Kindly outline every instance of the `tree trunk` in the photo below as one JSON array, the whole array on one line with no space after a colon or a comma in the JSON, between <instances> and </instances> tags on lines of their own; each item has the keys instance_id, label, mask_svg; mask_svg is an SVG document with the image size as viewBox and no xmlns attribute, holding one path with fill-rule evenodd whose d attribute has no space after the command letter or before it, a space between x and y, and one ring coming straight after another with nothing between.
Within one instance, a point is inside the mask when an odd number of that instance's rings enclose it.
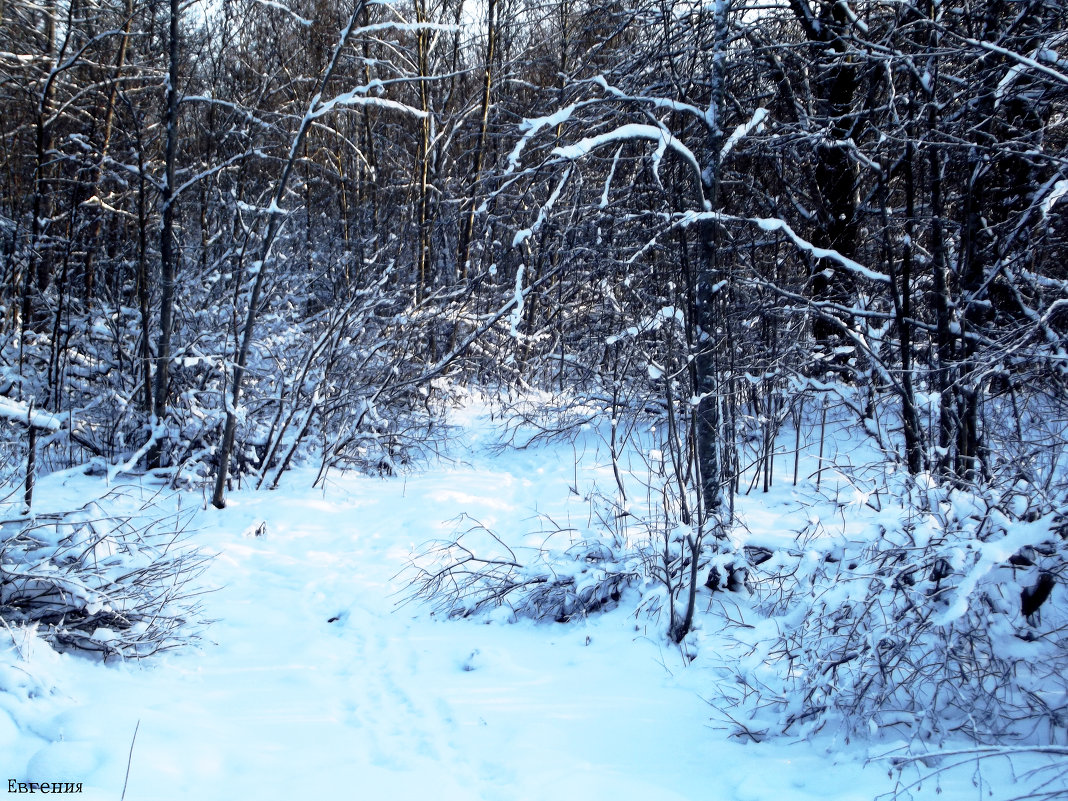
<instances>
[{"instance_id":1,"label":"tree trunk","mask_svg":"<svg viewBox=\"0 0 1068 801\"><path fill-rule=\"evenodd\" d=\"M890 281L889 285L898 335L898 354L901 371L900 384L895 388L901 400L906 463L909 473L917 476L924 468L921 425L916 405L913 375L912 314L911 306L913 243L915 235L915 191L913 171L915 148L910 129L905 154L901 167L904 174L905 192L905 232L899 270L891 242L890 196L887 181L890 171L889 159L884 158L879 175L879 185L882 202L883 258ZM913 107L910 101L910 116Z\"/></svg>"},{"instance_id":2,"label":"tree trunk","mask_svg":"<svg viewBox=\"0 0 1068 801\"><path fill-rule=\"evenodd\" d=\"M805 25L808 38L815 45L814 88L820 115L828 121L829 133L818 140L814 150L815 161L813 175L816 210L816 228L813 240L818 246L835 250L849 258L854 258L857 251L857 188L859 180L858 168L845 143L852 137L855 121L853 106L859 84L859 67L857 57L846 37L852 23L843 3L820 1L818 19L813 19L801 0L790 0L800 20ZM821 259L813 265L811 292L815 300L849 306L854 293L852 277L832 259ZM825 316L817 316L812 325L814 339L827 353L831 353L840 338L839 323Z\"/></svg>"},{"instance_id":3,"label":"tree trunk","mask_svg":"<svg viewBox=\"0 0 1068 801\"><path fill-rule=\"evenodd\" d=\"M160 325L156 357L156 369L153 396L153 425L162 425L166 418L170 390L169 375L171 356L174 302L178 252L175 234L175 174L177 149L179 57L180 49L179 33L180 0L170 0L168 57L169 63L164 124L165 130L165 174L161 198L162 220L160 239L161 280ZM163 460L163 436L148 452L148 463L151 468L161 467Z\"/></svg>"},{"instance_id":4,"label":"tree trunk","mask_svg":"<svg viewBox=\"0 0 1068 801\"><path fill-rule=\"evenodd\" d=\"M468 210L460 234L457 268L461 279L467 280L469 270L470 246L476 212L478 186L481 174L487 137L489 114L491 103L493 64L495 55L496 26L496 0L488 0L487 19L487 42L485 54L485 66L481 104L480 125L471 176L471 196L468 201Z\"/></svg>"},{"instance_id":5,"label":"tree trunk","mask_svg":"<svg viewBox=\"0 0 1068 801\"><path fill-rule=\"evenodd\" d=\"M704 518L716 524L723 505L723 463L722 398L716 354L718 331L722 322L718 313L722 291L718 244L720 223L708 219L699 226L700 246L700 265L694 288L692 316L696 323L695 390L699 400L695 415L696 451ZM720 199L720 155L723 138L722 120L725 89L725 65L727 38L726 0L716 0L713 12L715 29L711 99L709 109L709 144L710 162L703 176L705 208L718 210Z\"/></svg>"},{"instance_id":6,"label":"tree trunk","mask_svg":"<svg viewBox=\"0 0 1068 801\"><path fill-rule=\"evenodd\" d=\"M217 508L224 508L227 478L235 440L237 420L243 381L265 276L274 243L283 222L282 204L286 196L288 184L307 133L311 129L320 100L339 63L342 54L350 38L358 18L365 8L368 0L356 0L355 6L336 46L292 142L289 154L272 196L268 226L255 263L256 271L250 296L239 348L233 362L231 397L227 408L223 436L218 452L218 465L212 503Z\"/></svg>"},{"instance_id":7,"label":"tree trunk","mask_svg":"<svg viewBox=\"0 0 1068 801\"><path fill-rule=\"evenodd\" d=\"M419 84L420 106L425 115L420 122L418 149L418 220L416 284L415 300L418 304L424 299L429 285L431 264L430 188L429 183L432 133L430 109L430 88L427 80L429 69L429 32L422 27L416 32L417 42L417 66L420 79ZM428 19L425 0L416 0L416 18L418 23L426 23Z\"/></svg>"},{"instance_id":8,"label":"tree trunk","mask_svg":"<svg viewBox=\"0 0 1068 801\"><path fill-rule=\"evenodd\" d=\"M134 14L133 0L125 0L125 21L120 39L118 52L112 70L104 112L103 136L100 155L94 168L90 191L98 192L104 165L108 156L113 131L114 115L118 91L118 83L125 64L129 38ZM92 244L98 241L102 225L102 214L98 211L90 228L88 239L90 246L86 248L83 279L85 299L90 302L95 292L95 273L94 256L95 250Z\"/></svg>"},{"instance_id":9,"label":"tree trunk","mask_svg":"<svg viewBox=\"0 0 1068 801\"><path fill-rule=\"evenodd\" d=\"M45 232L45 221L51 217L48 199L48 154L51 144L51 103L57 72L54 68L41 89L34 126L35 155L34 160L32 213L30 224L30 236L29 259L23 284L21 321L23 340L27 331L33 329L40 321L34 319L33 299L35 292L43 292L48 286L51 273L50 259L45 256L46 249L43 240ZM43 55L48 61L55 57L55 1L51 0L44 7L45 26Z\"/></svg>"}]
</instances>

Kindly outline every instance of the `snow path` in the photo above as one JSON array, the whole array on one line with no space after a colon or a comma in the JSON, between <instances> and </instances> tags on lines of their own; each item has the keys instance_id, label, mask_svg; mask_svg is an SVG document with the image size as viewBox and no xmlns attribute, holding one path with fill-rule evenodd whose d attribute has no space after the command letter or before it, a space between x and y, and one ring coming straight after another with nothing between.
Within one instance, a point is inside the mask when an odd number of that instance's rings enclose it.
<instances>
[{"instance_id":1,"label":"snow path","mask_svg":"<svg viewBox=\"0 0 1068 801\"><path fill-rule=\"evenodd\" d=\"M683 665L680 653L664 645L658 624L622 609L570 625L435 620L420 605L397 607L400 571L413 545L448 535L462 512L513 538L537 529L535 509L561 520L585 518L590 508L581 497L595 481L611 486L610 470L592 449L584 455L564 445L489 456L477 427L466 447L471 463L440 464L406 478L337 477L325 491L309 489L311 474L298 471L279 492L235 492L226 511L205 510L197 516L195 541L219 553L205 580L221 588L205 598L209 643L141 664L102 665L37 647L27 666L58 689L23 702L2 691L11 660L0 642L0 716L0 779L84 782L83 799L119 799L135 726L139 726L129 773L127 799L305 799L346 797L400 801L431 799L514 801L561 799L764 801L870 801L893 787L883 767L864 767L859 749L828 753L828 745L768 743L757 746L730 741L710 720L710 673ZM65 476L50 487L55 504L95 490L87 477ZM977 798L967 778L942 785L940 798ZM262 520L266 537L247 535Z\"/></svg>"},{"instance_id":2,"label":"snow path","mask_svg":"<svg viewBox=\"0 0 1068 801\"><path fill-rule=\"evenodd\" d=\"M482 467L387 481L348 477L324 499L317 492L291 496L282 511L270 493L240 495L219 518L218 528L232 533L212 577L227 584L211 601L213 614L227 615L209 631L221 648L209 649L182 681L182 697L167 699L174 721L138 742L138 756L158 768L169 760L170 743L191 725L213 734L193 760L203 770L191 773L188 753L170 757L178 797L203 797L204 778L221 783L219 797L232 797L234 780L252 797L319 796L350 786L375 796L502 799L553 797L583 774L633 790L632 764L648 761L664 731L658 727L634 737L630 753L620 753L612 725L624 711L637 725L664 717L654 702L634 697L632 672L611 678L582 627L488 626L470 622L438 623L416 608L395 610L397 584L390 580L407 557L410 544L451 531L450 519L475 510L489 526L520 508L531 484L514 473ZM261 539L233 536L259 519L267 519L268 535ZM650 783L641 798L680 798ZM650 663L647 680L663 683L664 669ZM662 764L668 773L676 746L671 743ZM697 706L694 719L704 721L705 711ZM278 760L265 771L264 755ZM560 752L546 760L547 745Z\"/></svg>"}]
</instances>

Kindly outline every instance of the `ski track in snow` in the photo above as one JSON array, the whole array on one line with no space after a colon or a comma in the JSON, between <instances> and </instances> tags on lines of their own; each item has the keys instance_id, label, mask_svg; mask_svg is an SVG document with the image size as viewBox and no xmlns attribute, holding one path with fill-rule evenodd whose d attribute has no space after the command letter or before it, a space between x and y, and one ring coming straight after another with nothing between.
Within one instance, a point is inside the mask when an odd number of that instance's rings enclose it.
<instances>
[{"instance_id":1,"label":"ski track in snow","mask_svg":"<svg viewBox=\"0 0 1068 801\"><path fill-rule=\"evenodd\" d=\"M683 666L679 653L665 646L660 625L625 609L567 625L434 620L423 605L397 606L401 570L412 547L451 533L461 512L510 535L538 531L535 508L559 521L586 520L590 507L582 497L595 481L611 487L610 467L591 450L578 470L570 444L491 456L480 448L489 435L469 419L471 464L441 464L407 477L336 476L325 491L309 489L310 474L298 470L280 492L234 492L226 510L201 512L194 540L219 553L204 581L220 588L205 598L206 615L218 621L206 630L206 644L138 664L101 665L37 646L28 666L55 684L52 693L20 703L0 683L0 737L6 781L83 781L86 799L119 799L136 726L126 799L310 799L324 797L509 801L560 799L767 801L869 801L893 788L884 767L863 767L861 751L803 743L739 744L711 723L707 672ZM90 479L69 475L38 491L58 504L90 490ZM967 776L938 787L940 799L978 797ZM245 534L261 520L268 525L263 538ZM17 663L0 645L0 669ZM933 782L914 797L935 797Z\"/></svg>"}]
</instances>

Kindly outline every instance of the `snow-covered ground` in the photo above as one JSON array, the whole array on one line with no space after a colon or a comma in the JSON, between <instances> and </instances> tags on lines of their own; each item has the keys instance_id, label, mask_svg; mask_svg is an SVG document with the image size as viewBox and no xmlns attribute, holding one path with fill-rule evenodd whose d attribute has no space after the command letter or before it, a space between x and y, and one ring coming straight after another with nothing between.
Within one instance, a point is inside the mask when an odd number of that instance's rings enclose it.
<instances>
[{"instance_id":1,"label":"snow-covered ground","mask_svg":"<svg viewBox=\"0 0 1068 801\"><path fill-rule=\"evenodd\" d=\"M870 801L901 786L886 762L869 762L867 745L825 739L747 743L733 739L706 699L716 698L714 615L703 618L697 659L691 663L664 639L664 623L634 614L633 604L572 624L437 619L420 603L399 605L406 584L403 570L414 547L452 533L462 513L517 541L540 525L535 516L587 521L591 486L612 487L611 470L597 440L493 452L494 431L481 409L460 414L463 432L442 460L407 476L332 475L325 489L309 489L314 473L294 471L277 492L236 491L221 512L190 492L165 501L197 506L192 540L218 555L201 581L218 589L204 598L205 616L214 620L201 645L138 662L102 664L72 655L58 655L29 633L0 633L0 781L81 782L86 799L141 799L500 799L598 799L750 801ZM1008 799L1027 794L1008 764L990 763L978 784L972 764L913 789L917 799ZM70 473L41 482L38 508L71 508L105 492L104 480ZM769 501L752 496L750 525L775 525ZM266 535L251 536L262 521Z\"/></svg>"}]
</instances>

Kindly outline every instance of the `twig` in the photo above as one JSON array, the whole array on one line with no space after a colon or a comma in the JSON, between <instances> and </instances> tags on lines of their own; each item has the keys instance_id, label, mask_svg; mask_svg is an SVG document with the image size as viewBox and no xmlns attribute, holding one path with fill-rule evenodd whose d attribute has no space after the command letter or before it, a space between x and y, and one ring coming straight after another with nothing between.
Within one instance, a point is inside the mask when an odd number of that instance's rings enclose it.
<instances>
[{"instance_id":1,"label":"twig","mask_svg":"<svg viewBox=\"0 0 1068 801\"><path fill-rule=\"evenodd\" d=\"M981 746L970 748L940 751L934 751L927 753L908 757L889 755L878 757L873 761L890 761L896 766L902 766L918 762L956 756L972 756L979 757L1010 756L1015 754L1030 753L1048 754L1059 756L1068 756L1068 747L1051 745L1036 745L1034 746Z\"/></svg>"},{"instance_id":2,"label":"twig","mask_svg":"<svg viewBox=\"0 0 1068 801\"><path fill-rule=\"evenodd\" d=\"M120 797L120 801L124 801L126 791L129 777L130 770L132 763L132 756L137 735L139 728L140 720L138 720L136 724L129 751L128 760L122 793Z\"/></svg>"}]
</instances>

